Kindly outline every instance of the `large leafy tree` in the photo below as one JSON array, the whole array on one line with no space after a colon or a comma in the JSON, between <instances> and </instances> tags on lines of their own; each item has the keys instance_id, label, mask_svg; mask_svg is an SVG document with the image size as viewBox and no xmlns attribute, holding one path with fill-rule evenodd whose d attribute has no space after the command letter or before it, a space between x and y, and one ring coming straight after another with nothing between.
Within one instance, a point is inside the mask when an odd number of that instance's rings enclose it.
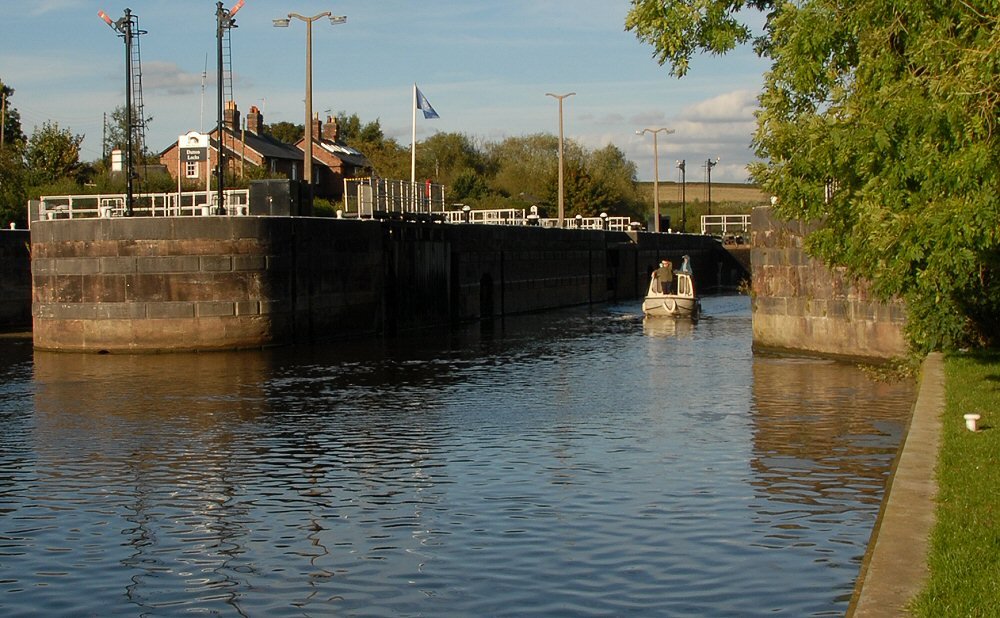
<instances>
[{"instance_id":1,"label":"large leafy tree","mask_svg":"<svg viewBox=\"0 0 1000 618\"><path fill-rule=\"evenodd\" d=\"M520 200L519 207L532 203L541 198L547 198L550 188L556 184L558 159L558 137L548 134L534 134L525 136L507 138L501 142L488 144L485 150L492 168L496 170L490 184L498 194Z\"/></svg>"},{"instance_id":2,"label":"large leafy tree","mask_svg":"<svg viewBox=\"0 0 1000 618\"><path fill-rule=\"evenodd\" d=\"M11 99L15 91L0 80L0 104L3 108L3 117L0 123L0 131L3 135L2 146L0 150L0 224L5 226L11 221L23 226L26 221L27 180L22 156L25 137L22 132L19 112L13 107Z\"/></svg>"},{"instance_id":3,"label":"large leafy tree","mask_svg":"<svg viewBox=\"0 0 1000 618\"><path fill-rule=\"evenodd\" d=\"M22 227L26 224L26 207L27 195L26 176L22 158L16 149L5 146L0 152L0 224L5 226L12 221Z\"/></svg>"},{"instance_id":4,"label":"large leafy tree","mask_svg":"<svg viewBox=\"0 0 1000 618\"><path fill-rule=\"evenodd\" d=\"M288 144L294 144L304 136L304 125L285 121L281 121L266 126L266 132L277 139Z\"/></svg>"},{"instance_id":5,"label":"large leafy tree","mask_svg":"<svg viewBox=\"0 0 1000 618\"><path fill-rule=\"evenodd\" d=\"M17 147L26 140L22 130L19 111L12 106L11 99L15 91L0 80L0 106L3 110L2 126L0 126L3 136L2 144L6 147Z\"/></svg>"},{"instance_id":6,"label":"large leafy tree","mask_svg":"<svg viewBox=\"0 0 1000 618\"><path fill-rule=\"evenodd\" d=\"M35 130L29 139L25 151L25 159L29 172L38 184L46 183L69 178L75 179L77 173L81 167L79 156L84 135L75 135L67 129L60 129L57 122L45 122L42 127Z\"/></svg>"},{"instance_id":7,"label":"large leafy tree","mask_svg":"<svg viewBox=\"0 0 1000 618\"><path fill-rule=\"evenodd\" d=\"M907 301L909 339L916 350L946 349L966 345L996 345L1000 336L1000 130L1000 19L993 0L965 0L961 2L868 0L846 3L824 0L789 2L722 0L633 0L627 23L677 75L684 75L693 52L723 53L754 37L738 11L749 6L767 12L765 31L757 40L757 51L772 60L760 100L755 147L763 162L752 171L756 180L780 199L779 212L788 217L819 221L822 227L808 239L808 248L820 258L870 280L882 297L899 296Z\"/></svg>"},{"instance_id":8,"label":"large leafy tree","mask_svg":"<svg viewBox=\"0 0 1000 618\"><path fill-rule=\"evenodd\" d=\"M454 177L464 169L483 169L481 158L471 139L465 135L457 133L438 132L419 143L416 152L417 173L419 177L428 178L447 184L451 184Z\"/></svg>"}]
</instances>

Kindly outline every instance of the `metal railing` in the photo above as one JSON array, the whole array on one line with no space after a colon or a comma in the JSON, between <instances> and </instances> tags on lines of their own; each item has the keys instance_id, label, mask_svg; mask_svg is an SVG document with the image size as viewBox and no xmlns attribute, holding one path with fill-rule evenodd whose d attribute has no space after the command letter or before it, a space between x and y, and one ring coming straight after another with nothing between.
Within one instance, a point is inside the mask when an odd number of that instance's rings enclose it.
<instances>
[{"instance_id":1,"label":"metal railing","mask_svg":"<svg viewBox=\"0 0 1000 618\"><path fill-rule=\"evenodd\" d=\"M445 186L427 182L415 182L374 178L349 178L344 180L344 212L350 216L357 216L365 218L373 217L377 212L427 214L444 212L445 208Z\"/></svg>"},{"instance_id":2,"label":"metal railing","mask_svg":"<svg viewBox=\"0 0 1000 618\"><path fill-rule=\"evenodd\" d=\"M208 216L221 214L225 216L244 216L249 214L249 189L233 189L224 192L225 212L218 213L218 194L214 192L158 193L138 194L133 197L133 216L167 217L172 216ZM32 221L81 218L107 218L124 216L126 196L121 194L41 196L38 202L29 202L29 226Z\"/></svg>"},{"instance_id":3,"label":"metal railing","mask_svg":"<svg viewBox=\"0 0 1000 618\"><path fill-rule=\"evenodd\" d=\"M555 218L541 218L534 213L526 214L526 209L467 210L463 209L446 211L442 213L445 222L454 223L488 224L493 225L518 225L535 226L554 229L559 227L559 220ZM629 217L586 217L564 218L563 229L606 229L612 231L624 231L635 229L633 223Z\"/></svg>"},{"instance_id":4,"label":"metal railing","mask_svg":"<svg viewBox=\"0 0 1000 618\"><path fill-rule=\"evenodd\" d=\"M725 237L733 235L742 235L748 233L751 228L751 215L703 215L701 218L701 233L704 235L711 235L721 237Z\"/></svg>"}]
</instances>

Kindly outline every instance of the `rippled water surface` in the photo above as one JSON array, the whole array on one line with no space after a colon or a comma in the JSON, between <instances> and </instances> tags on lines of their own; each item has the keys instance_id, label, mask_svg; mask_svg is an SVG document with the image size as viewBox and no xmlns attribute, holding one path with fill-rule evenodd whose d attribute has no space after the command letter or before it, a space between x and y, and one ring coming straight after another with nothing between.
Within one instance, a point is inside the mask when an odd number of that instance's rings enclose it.
<instances>
[{"instance_id":1,"label":"rippled water surface","mask_svg":"<svg viewBox=\"0 0 1000 618\"><path fill-rule=\"evenodd\" d=\"M240 353L154 356L104 356L33 353L27 343L0 341L0 615L174 615L186 613L263 616L840 615L844 613L914 395L913 384L874 384L855 366L819 360L751 355L749 300L741 297L705 298L706 318L698 323L643 322L635 304L531 316L454 332L429 332L388 342L363 341Z\"/></svg>"}]
</instances>

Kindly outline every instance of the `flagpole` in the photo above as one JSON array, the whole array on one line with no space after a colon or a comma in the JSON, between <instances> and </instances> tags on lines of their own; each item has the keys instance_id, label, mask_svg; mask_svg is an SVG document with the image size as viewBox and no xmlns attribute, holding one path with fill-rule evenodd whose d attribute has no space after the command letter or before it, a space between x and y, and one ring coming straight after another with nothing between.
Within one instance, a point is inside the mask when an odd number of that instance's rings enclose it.
<instances>
[{"instance_id":1,"label":"flagpole","mask_svg":"<svg viewBox=\"0 0 1000 618\"><path fill-rule=\"evenodd\" d=\"M415 184L415 151L416 129L417 92L417 86L415 82L413 85L412 107L412 126L411 149L411 185Z\"/></svg>"}]
</instances>

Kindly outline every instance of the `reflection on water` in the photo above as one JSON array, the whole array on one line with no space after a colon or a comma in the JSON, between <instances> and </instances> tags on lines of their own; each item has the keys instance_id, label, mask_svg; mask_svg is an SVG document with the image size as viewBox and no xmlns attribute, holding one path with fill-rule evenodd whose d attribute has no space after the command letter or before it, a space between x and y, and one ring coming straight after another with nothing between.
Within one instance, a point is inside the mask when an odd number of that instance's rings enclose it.
<instances>
[{"instance_id":1,"label":"reflection on water","mask_svg":"<svg viewBox=\"0 0 1000 618\"><path fill-rule=\"evenodd\" d=\"M697 323L687 319L661 318L654 318L644 317L642 323L644 335L655 337L691 337L697 327Z\"/></svg>"},{"instance_id":2,"label":"reflection on water","mask_svg":"<svg viewBox=\"0 0 1000 618\"><path fill-rule=\"evenodd\" d=\"M28 345L0 344L0 615L169 615L190 611L240 615L677 615L838 615L844 612L913 395L912 384L875 385L853 366L806 359L752 356L748 306L745 297L705 298L706 318L697 322L644 320L632 305L533 316L449 332L428 332L389 342L365 341L240 353L155 356L91 356L32 353Z\"/></svg>"}]
</instances>

